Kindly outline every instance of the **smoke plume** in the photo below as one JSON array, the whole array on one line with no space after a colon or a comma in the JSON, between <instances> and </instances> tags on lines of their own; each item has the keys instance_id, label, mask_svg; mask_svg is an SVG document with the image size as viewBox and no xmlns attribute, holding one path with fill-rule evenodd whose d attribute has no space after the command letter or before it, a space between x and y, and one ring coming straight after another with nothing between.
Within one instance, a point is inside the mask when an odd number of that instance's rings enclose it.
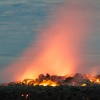
<instances>
[{"instance_id":1,"label":"smoke plume","mask_svg":"<svg viewBox=\"0 0 100 100\"><path fill-rule=\"evenodd\" d=\"M88 2L85 1L87 0L81 1L83 0L78 0L72 1L74 0L68 0L67 2L65 1L53 8L52 13L50 13L51 19L53 20L50 20L50 24L42 30L41 31L37 36L37 40L35 42L31 43L30 47L25 50L19 59L12 64L5 68L1 73L1 77L2 77L7 80L18 80L26 78L35 78L41 73L45 74L48 73L52 74L63 75L72 73L79 72L79 68L81 67L82 59L80 56L82 52L83 50L84 52L83 46L85 42L86 39L88 39L89 33L89 22L91 19L91 10L88 6Z\"/></svg>"}]
</instances>

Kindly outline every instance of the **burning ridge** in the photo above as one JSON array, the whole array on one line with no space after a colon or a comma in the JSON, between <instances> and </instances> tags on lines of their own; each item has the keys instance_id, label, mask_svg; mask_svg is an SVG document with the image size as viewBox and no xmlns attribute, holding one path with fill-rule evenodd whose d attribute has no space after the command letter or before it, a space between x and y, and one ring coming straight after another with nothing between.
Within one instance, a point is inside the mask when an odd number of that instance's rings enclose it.
<instances>
[{"instance_id":1,"label":"burning ridge","mask_svg":"<svg viewBox=\"0 0 100 100\"><path fill-rule=\"evenodd\" d=\"M69 75L61 76L54 75L50 75L47 73L46 75L42 74L39 75L38 78L34 79L24 79L23 81L17 82L12 82L8 84L8 86L11 85L9 86L16 85L22 85L37 86L58 86L62 85L69 86L91 86L100 85L100 75L90 76L92 75L86 74L82 74L78 73Z\"/></svg>"}]
</instances>

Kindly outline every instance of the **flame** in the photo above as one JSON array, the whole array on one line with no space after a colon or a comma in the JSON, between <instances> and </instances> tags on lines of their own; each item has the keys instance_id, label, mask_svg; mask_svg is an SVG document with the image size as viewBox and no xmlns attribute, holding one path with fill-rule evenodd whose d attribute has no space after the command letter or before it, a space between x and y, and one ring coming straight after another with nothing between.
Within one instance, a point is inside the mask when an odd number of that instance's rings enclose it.
<instances>
[{"instance_id":1,"label":"flame","mask_svg":"<svg viewBox=\"0 0 100 100\"><path fill-rule=\"evenodd\" d=\"M91 83L98 84L100 84L100 77L95 76L97 75L94 76L90 75L86 78L89 79Z\"/></svg>"},{"instance_id":2,"label":"flame","mask_svg":"<svg viewBox=\"0 0 100 100\"><path fill-rule=\"evenodd\" d=\"M47 86L53 86L53 87L57 86L57 83L53 81L49 80L43 80L43 82L42 82L38 85Z\"/></svg>"},{"instance_id":3,"label":"flame","mask_svg":"<svg viewBox=\"0 0 100 100\"><path fill-rule=\"evenodd\" d=\"M39 82L35 80L33 81L29 79L26 79L21 82L24 83L26 85L30 85L37 86L35 85L44 86L51 86L56 87L54 86L58 86L60 85L55 82L51 80L43 80L43 81L39 83Z\"/></svg>"},{"instance_id":4,"label":"flame","mask_svg":"<svg viewBox=\"0 0 100 100\"><path fill-rule=\"evenodd\" d=\"M81 50L81 43L83 43L84 39L87 38L88 26L87 20L90 20L90 12L84 8L82 1L81 3L70 1L68 5L66 7L66 1L64 5L59 7L54 10L55 13L56 11L56 15L53 20L52 24L48 25L48 27L44 28L44 29L38 37L37 41L31 45L29 49L26 50L24 54L30 56L31 56L35 53L34 50L35 49L37 54L30 62L26 69L25 73L23 74L22 78L26 78L26 76L30 76L26 74L33 73L34 75L35 76L41 73L46 74L44 73L50 72L48 73L53 74L62 75L69 74L77 72L79 64L80 64L81 60L81 59L77 57L80 56L79 53ZM83 9L77 9L78 4L79 5L81 5ZM34 47L35 46L39 48L37 49L35 48ZM34 52L33 54L30 52ZM66 13L65 11L66 8ZM54 12L53 14L55 15Z\"/></svg>"},{"instance_id":5,"label":"flame","mask_svg":"<svg viewBox=\"0 0 100 100\"><path fill-rule=\"evenodd\" d=\"M92 77L94 78L90 79L91 82L95 83L100 84L100 79Z\"/></svg>"},{"instance_id":6,"label":"flame","mask_svg":"<svg viewBox=\"0 0 100 100\"><path fill-rule=\"evenodd\" d=\"M80 86L87 86L87 84L85 83Z\"/></svg>"},{"instance_id":7,"label":"flame","mask_svg":"<svg viewBox=\"0 0 100 100\"><path fill-rule=\"evenodd\" d=\"M51 76L48 74L46 74L46 76L42 74L39 75L38 78L34 79L24 79L23 81L19 82L11 82L10 85L15 85L13 86L20 84L20 85L35 86L50 86L54 87L62 85L73 86L91 86L100 85L100 75L92 76L88 74L81 74L77 73L73 75L71 73L71 76L67 75L63 76L51 75ZM23 93L22 96L24 96Z\"/></svg>"}]
</instances>

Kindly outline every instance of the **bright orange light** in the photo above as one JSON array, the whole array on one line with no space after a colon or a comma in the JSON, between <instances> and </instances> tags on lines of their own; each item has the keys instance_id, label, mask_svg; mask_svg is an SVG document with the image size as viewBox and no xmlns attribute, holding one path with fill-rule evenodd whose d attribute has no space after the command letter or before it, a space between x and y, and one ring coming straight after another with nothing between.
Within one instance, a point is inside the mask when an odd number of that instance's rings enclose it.
<instances>
[{"instance_id":1,"label":"bright orange light","mask_svg":"<svg viewBox=\"0 0 100 100\"><path fill-rule=\"evenodd\" d=\"M97 78L95 82L95 83L100 84L100 79Z\"/></svg>"},{"instance_id":2,"label":"bright orange light","mask_svg":"<svg viewBox=\"0 0 100 100\"><path fill-rule=\"evenodd\" d=\"M45 80L45 78L42 82L38 83L40 82L36 81L36 79L34 80L26 79L21 82L26 85L30 85L37 86L35 85L44 86L51 86L56 87L54 86L58 86L60 85L55 82L51 80Z\"/></svg>"},{"instance_id":3,"label":"bright orange light","mask_svg":"<svg viewBox=\"0 0 100 100\"><path fill-rule=\"evenodd\" d=\"M87 84L85 83L80 86L87 86Z\"/></svg>"},{"instance_id":4,"label":"bright orange light","mask_svg":"<svg viewBox=\"0 0 100 100\"><path fill-rule=\"evenodd\" d=\"M89 29L88 25L89 26L90 14L89 9L86 9L85 3L84 5L82 1L81 2L77 2L78 0L75 2L72 0L70 0L67 4L66 1L61 5L57 6L56 7L53 11L55 11L50 15L54 15L51 17L53 18L49 25L42 30L37 36L37 40L35 42L31 43L30 47L24 51L24 52L19 59L15 63L4 69L5 70L1 73L5 73L6 74L2 76L4 77L5 75L6 80L8 75L11 80L21 80L27 78L34 78L41 73L45 74L48 73L56 75L62 75L74 73L79 71L79 69L78 68L81 62L80 55L79 53L81 52L81 46L84 42L86 39L88 35L87 34ZM81 7L83 9L77 9L77 7ZM46 82L46 83L50 84L47 82Z\"/></svg>"}]
</instances>

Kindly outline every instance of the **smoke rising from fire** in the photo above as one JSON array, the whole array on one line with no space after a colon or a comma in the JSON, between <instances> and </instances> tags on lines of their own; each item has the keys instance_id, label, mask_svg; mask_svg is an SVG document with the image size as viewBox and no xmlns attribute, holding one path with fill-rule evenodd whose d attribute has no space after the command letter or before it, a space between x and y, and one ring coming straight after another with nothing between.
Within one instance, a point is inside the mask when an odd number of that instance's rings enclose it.
<instances>
[{"instance_id":1,"label":"smoke rising from fire","mask_svg":"<svg viewBox=\"0 0 100 100\"><path fill-rule=\"evenodd\" d=\"M4 78L4 80L18 80L26 78L35 78L41 73L45 74L48 73L52 74L63 75L72 73L79 72L78 68L81 67L82 58L80 58L81 51L84 51L82 45L84 45L86 39L88 39L89 33L89 22L91 19L91 8L90 10L86 1L78 0L77 1L69 0L69 1L61 3L61 6L60 4L55 7L54 8L51 16L50 24L40 32L37 36L37 40L31 44L29 48L27 48L21 56L21 58L16 61L12 64L7 67L2 71L0 76Z\"/></svg>"}]
</instances>

